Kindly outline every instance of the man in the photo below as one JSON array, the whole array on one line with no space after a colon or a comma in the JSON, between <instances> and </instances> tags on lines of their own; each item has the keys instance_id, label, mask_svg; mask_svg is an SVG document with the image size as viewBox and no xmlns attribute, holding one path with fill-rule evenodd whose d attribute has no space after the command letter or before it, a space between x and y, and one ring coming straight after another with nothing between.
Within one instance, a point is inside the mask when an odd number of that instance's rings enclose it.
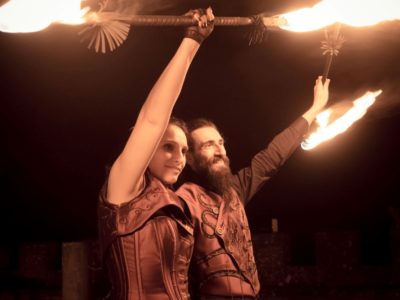
<instances>
[{"instance_id":1,"label":"man","mask_svg":"<svg viewBox=\"0 0 400 300\"><path fill-rule=\"evenodd\" d=\"M193 278L192 287L194 299L210 300L229 299L256 299L259 293L260 285L254 258L250 231L244 207L265 182L270 179L298 147L310 124L327 103L329 80L323 83L320 76L316 81L314 88L314 99L312 107L290 126L274 138L266 148L254 156L249 166L232 175L230 169L223 138L213 122L203 119L198 119L189 124L189 151L187 159L193 173L192 182L187 182L178 189L177 194L188 204L194 227L195 242L190 274Z\"/></svg>"}]
</instances>

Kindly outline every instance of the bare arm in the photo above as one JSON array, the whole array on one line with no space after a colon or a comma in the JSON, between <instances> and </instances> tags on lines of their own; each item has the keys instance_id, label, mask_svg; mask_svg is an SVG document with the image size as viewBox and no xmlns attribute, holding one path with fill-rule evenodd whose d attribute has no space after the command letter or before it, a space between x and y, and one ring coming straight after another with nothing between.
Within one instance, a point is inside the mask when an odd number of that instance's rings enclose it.
<instances>
[{"instance_id":1,"label":"bare arm","mask_svg":"<svg viewBox=\"0 0 400 300\"><path fill-rule=\"evenodd\" d=\"M144 178L144 174L161 139L167 127L174 106L181 91L189 67L195 55L199 48L200 44L192 38L184 38L175 54L151 90L144 104L141 109L133 129L123 150L112 166L110 172L108 183L107 195L108 201L114 204L120 204L134 198L142 189ZM202 16L201 23L199 20L199 27L207 21L207 17ZM214 18L210 8L207 12L210 20ZM211 33L212 28L209 28L207 35Z\"/></svg>"},{"instance_id":2,"label":"bare arm","mask_svg":"<svg viewBox=\"0 0 400 300\"><path fill-rule=\"evenodd\" d=\"M316 81L314 88L314 97L313 104L310 109L303 114L302 117L306 119L309 125L311 124L319 112L321 112L327 103L329 96L329 86L330 80L326 79L325 83L322 83L322 78L323 77L319 76Z\"/></svg>"}]
</instances>

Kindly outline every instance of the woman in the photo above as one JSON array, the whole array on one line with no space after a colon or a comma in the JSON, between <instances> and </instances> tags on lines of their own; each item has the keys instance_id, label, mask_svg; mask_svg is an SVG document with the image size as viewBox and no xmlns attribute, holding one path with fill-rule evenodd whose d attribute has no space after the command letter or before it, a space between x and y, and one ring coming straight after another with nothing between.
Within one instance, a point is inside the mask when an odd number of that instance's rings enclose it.
<instances>
[{"instance_id":1,"label":"woman","mask_svg":"<svg viewBox=\"0 0 400 300\"><path fill-rule=\"evenodd\" d=\"M100 194L99 217L99 232L103 256L112 284L111 295L112 299L141 299L152 300L175 299L189 299L187 273L193 247L193 230L188 220L185 206L169 187L176 182L186 163L187 140L183 123L174 119L170 120L171 112L180 92L189 67L201 43L213 30L213 16L211 8L205 10L193 10L186 14L197 20L199 25L187 28L185 35L176 53L151 90L140 112L133 129L123 150L112 166L107 180Z\"/></svg>"}]
</instances>

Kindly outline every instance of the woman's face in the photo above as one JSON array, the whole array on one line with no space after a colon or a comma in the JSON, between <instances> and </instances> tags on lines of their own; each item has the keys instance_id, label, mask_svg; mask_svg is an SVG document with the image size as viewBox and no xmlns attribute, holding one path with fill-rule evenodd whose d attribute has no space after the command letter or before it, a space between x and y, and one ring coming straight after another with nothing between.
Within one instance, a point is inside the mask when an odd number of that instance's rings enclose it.
<instances>
[{"instance_id":1,"label":"woman's face","mask_svg":"<svg viewBox=\"0 0 400 300\"><path fill-rule=\"evenodd\" d=\"M186 163L186 153L188 150L187 139L185 134L181 128L171 123L167 128L159 144L149 165L149 169L152 174L166 184L172 184L176 182Z\"/></svg>"}]
</instances>

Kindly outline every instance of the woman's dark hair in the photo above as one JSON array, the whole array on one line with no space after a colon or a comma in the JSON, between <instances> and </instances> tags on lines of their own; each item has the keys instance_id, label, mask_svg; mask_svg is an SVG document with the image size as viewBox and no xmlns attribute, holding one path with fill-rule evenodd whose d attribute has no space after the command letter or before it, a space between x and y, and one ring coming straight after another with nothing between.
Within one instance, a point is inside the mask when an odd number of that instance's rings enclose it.
<instances>
[{"instance_id":1,"label":"woman's dark hair","mask_svg":"<svg viewBox=\"0 0 400 300\"><path fill-rule=\"evenodd\" d=\"M182 129L182 130L185 134L187 139L189 140L189 132L188 127L186 123L186 122L179 118L172 116L169 121L169 125L174 125Z\"/></svg>"}]
</instances>

